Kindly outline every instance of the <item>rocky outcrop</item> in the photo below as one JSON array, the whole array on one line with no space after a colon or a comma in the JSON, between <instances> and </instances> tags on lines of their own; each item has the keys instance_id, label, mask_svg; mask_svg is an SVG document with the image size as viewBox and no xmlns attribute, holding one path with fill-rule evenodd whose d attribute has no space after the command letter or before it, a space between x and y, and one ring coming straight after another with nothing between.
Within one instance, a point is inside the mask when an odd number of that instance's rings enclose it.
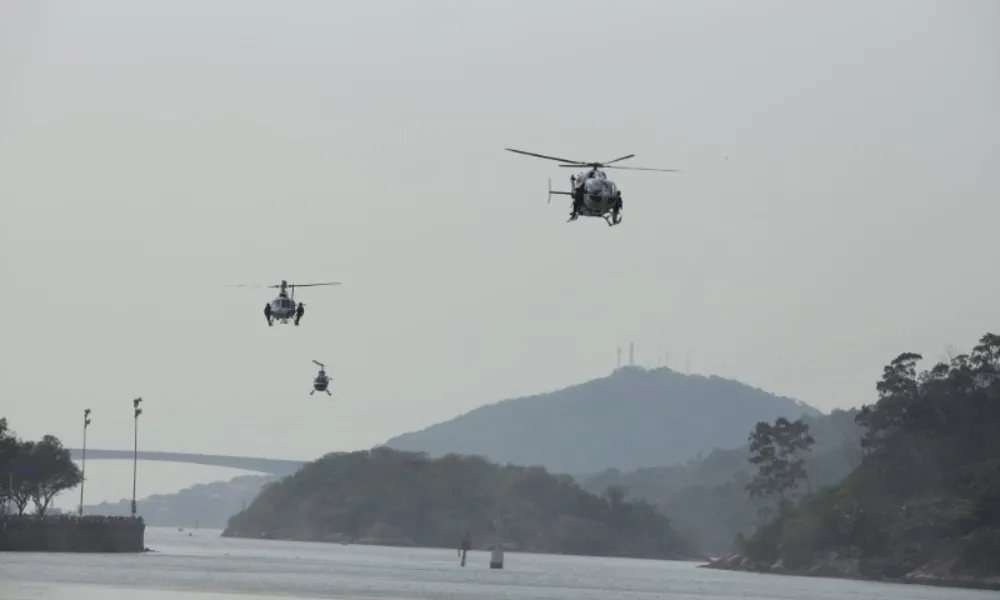
<instances>
[{"instance_id":1,"label":"rocky outcrop","mask_svg":"<svg viewBox=\"0 0 1000 600\"><path fill-rule=\"evenodd\" d=\"M911 570L900 571L900 564L887 560L861 560L833 552L815 557L803 566L787 567L782 560L770 564L754 560L739 554L732 554L703 565L704 568L790 575L886 581L950 587L959 587L990 590L1000 590L1000 576L971 574L961 569L956 559L936 561Z\"/></svg>"}]
</instances>

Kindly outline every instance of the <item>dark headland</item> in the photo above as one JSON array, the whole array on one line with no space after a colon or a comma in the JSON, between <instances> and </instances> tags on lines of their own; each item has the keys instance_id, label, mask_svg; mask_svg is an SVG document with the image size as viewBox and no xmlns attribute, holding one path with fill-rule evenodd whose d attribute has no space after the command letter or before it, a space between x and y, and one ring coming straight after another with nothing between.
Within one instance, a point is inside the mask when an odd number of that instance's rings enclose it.
<instances>
[{"instance_id":1,"label":"dark headland","mask_svg":"<svg viewBox=\"0 0 1000 600\"><path fill-rule=\"evenodd\" d=\"M526 552L688 560L705 560L695 546L672 527L668 519L648 502L626 500L621 490L610 489L602 497L585 491L569 476L553 475L541 467L499 466L480 457L449 455L435 460L421 453L399 451L383 447L368 451L331 454L305 466L297 474L265 487L250 506L232 518L222 536L312 541L349 542L363 544L456 548L468 531L474 548L500 543L506 548Z\"/></svg>"},{"instance_id":2,"label":"dark headland","mask_svg":"<svg viewBox=\"0 0 1000 600\"><path fill-rule=\"evenodd\" d=\"M771 498L770 515L751 535L737 537L733 554L706 565L711 568L799 575L827 576L1000 590L1000 434L1000 336L986 333L969 354L961 354L918 374L919 354L902 353L885 367L877 387L878 401L861 409L855 418L864 431L859 448L859 465L840 482L810 493L801 464L811 444L808 434L794 423L763 423L751 435L751 460L759 469L747 488L753 496ZM805 484L806 494L795 493Z\"/></svg>"}]
</instances>

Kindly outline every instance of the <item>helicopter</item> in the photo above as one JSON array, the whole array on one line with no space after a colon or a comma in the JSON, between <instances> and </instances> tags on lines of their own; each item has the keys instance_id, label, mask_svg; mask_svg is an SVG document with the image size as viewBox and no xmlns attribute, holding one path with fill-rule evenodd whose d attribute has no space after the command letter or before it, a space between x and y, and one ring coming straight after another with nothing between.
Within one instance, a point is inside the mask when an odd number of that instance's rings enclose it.
<instances>
[{"instance_id":1,"label":"helicopter","mask_svg":"<svg viewBox=\"0 0 1000 600\"><path fill-rule=\"evenodd\" d=\"M549 179L549 204L553 194L572 196L573 202L569 222L576 220L579 216L602 217L610 227L621 223L622 199L621 192L613 181L608 179L603 169L614 169L671 172L680 172L675 169L661 169L641 167L610 166L614 163L633 158L634 154L626 155L603 163L576 161L509 148L504 149L519 154L561 162L560 167L576 168L585 167L590 169L570 177L571 192L553 191Z\"/></svg>"},{"instance_id":2,"label":"helicopter","mask_svg":"<svg viewBox=\"0 0 1000 600\"><path fill-rule=\"evenodd\" d=\"M280 284L264 286L256 285L237 284L231 287L257 287L280 288L278 295L264 306L264 313L269 326L273 326L275 320L287 325L289 319L293 319L294 325L298 326L301 319L304 314L304 303L300 302L296 304L294 300L294 291L296 287L304 287L340 285L340 282L332 282L297 284L289 284L286 280L282 280Z\"/></svg>"},{"instance_id":3,"label":"helicopter","mask_svg":"<svg viewBox=\"0 0 1000 600\"><path fill-rule=\"evenodd\" d=\"M328 389L330 379L325 372L325 365L313 359L314 364L318 365L320 369L313 382L313 390L309 392L312 396L316 391L325 392L329 395L332 395Z\"/></svg>"}]
</instances>

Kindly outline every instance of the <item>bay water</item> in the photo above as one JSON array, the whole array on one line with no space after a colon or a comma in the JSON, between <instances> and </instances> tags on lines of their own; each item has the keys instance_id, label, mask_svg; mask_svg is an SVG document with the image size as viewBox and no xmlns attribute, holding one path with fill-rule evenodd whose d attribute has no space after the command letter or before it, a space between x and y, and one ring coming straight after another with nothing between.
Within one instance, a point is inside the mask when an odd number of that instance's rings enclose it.
<instances>
[{"instance_id":1,"label":"bay water","mask_svg":"<svg viewBox=\"0 0 1000 600\"><path fill-rule=\"evenodd\" d=\"M281 598L333 599L540 600L965 600L999 598L999 593L909 585L731 572L697 568L697 563L505 553L504 570L489 570L489 552L471 551L466 568L460 567L456 550L399 548L262 540L225 539L215 530L182 530L147 527L146 544L153 552L136 555L33 553L0 553L0 600L265 600Z\"/></svg>"}]
</instances>

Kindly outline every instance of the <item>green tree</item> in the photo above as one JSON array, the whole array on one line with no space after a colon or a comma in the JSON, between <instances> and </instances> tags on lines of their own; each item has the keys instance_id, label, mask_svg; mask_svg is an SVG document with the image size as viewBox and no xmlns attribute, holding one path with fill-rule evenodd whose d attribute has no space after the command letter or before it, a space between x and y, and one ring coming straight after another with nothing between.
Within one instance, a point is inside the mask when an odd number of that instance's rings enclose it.
<instances>
[{"instance_id":1,"label":"green tree","mask_svg":"<svg viewBox=\"0 0 1000 600\"><path fill-rule=\"evenodd\" d=\"M856 418L857 423L866 429L861 441L861 445L865 453L869 454L879 449L883 444L908 418L908 410L912 408L919 395L919 383L916 371L916 363L922 359L921 355L909 352L900 354L888 365L884 367L882 378L876 385L879 401L873 406L869 405L863 406Z\"/></svg>"},{"instance_id":2,"label":"green tree","mask_svg":"<svg viewBox=\"0 0 1000 600\"><path fill-rule=\"evenodd\" d=\"M18 441L12 430L10 430L6 417L0 417L0 512L5 511L11 494L10 485L12 474L13 462L18 450Z\"/></svg>"},{"instance_id":3,"label":"green tree","mask_svg":"<svg viewBox=\"0 0 1000 600\"><path fill-rule=\"evenodd\" d=\"M35 442L18 440L16 450L9 463L8 480L10 485L9 498L17 510L17 515L23 515L26 508L31 498L37 476L34 467L30 464Z\"/></svg>"},{"instance_id":4,"label":"green tree","mask_svg":"<svg viewBox=\"0 0 1000 600\"><path fill-rule=\"evenodd\" d=\"M69 452L55 436L47 435L37 442L18 439L10 428L6 418L0 418L0 485L0 495L5 510L9 501L15 506L19 515L23 515L30 501L34 503L37 514L44 515L55 496L60 492L74 487L82 481L82 473L73 461Z\"/></svg>"},{"instance_id":5,"label":"green tree","mask_svg":"<svg viewBox=\"0 0 1000 600\"><path fill-rule=\"evenodd\" d=\"M757 423L749 435L750 449L749 462L757 467L757 472L745 488L751 498L777 496L782 507L787 500L787 494L794 491L804 480L809 487L809 479L805 467L805 454L811 451L815 441L809 432L809 425L802 420L790 421L782 417L777 419L773 424L762 421Z\"/></svg>"},{"instance_id":6,"label":"green tree","mask_svg":"<svg viewBox=\"0 0 1000 600\"><path fill-rule=\"evenodd\" d=\"M29 456L28 463L34 470L35 476L30 479L31 483L29 493L39 515L44 515L54 496L63 491L74 488L82 482L82 473L79 467L73 462L69 450L65 449L59 439L50 435L45 435L40 442L35 443Z\"/></svg>"}]
</instances>

